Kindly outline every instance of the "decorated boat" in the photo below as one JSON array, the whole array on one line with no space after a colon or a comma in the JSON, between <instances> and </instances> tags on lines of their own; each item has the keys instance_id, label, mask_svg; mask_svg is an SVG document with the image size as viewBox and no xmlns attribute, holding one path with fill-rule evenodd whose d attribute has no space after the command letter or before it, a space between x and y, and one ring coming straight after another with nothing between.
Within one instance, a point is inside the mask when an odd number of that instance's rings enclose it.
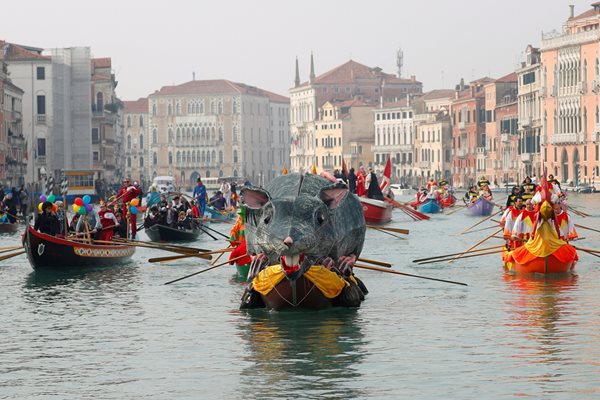
<instances>
[{"instance_id":1,"label":"decorated boat","mask_svg":"<svg viewBox=\"0 0 600 400\"><path fill-rule=\"evenodd\" d=\"M174 228L164 225L159 224L155 224L145 229L147 234L151 241L158 242L169 242L190 241L194 241L204 232L200 229L185 230L181 229Z\"/></svg>"},{"instance_id":2,"label":"decorated boat","mask_svg":"<svg viewBox=\"0 0 600 400\"><path fill-rule=\"evenodd\" d=\"M27 228L23 237L23 242L28 258L33 269L52 269L80 267L96 267L116 265L127 261L132 257L135 252L135 246L116 244L103 245L83 243L56 237L35 231L30 224Z\"/></svg>"},{"instance_id":3,"label":"decorated boat","mask_svg":"<svg viewBox=\"0 0 600 400\"><path fill-rule=\"evenodd\" d=\"M470 215L475 216L487 216L491 215L494 207L494 203L480 196L477 200L467 205L467 211Z\"/></svg>"},{"instance_id":4,"label":"decorated boat","mask_svg":"<svg viewBox=\"0 0 600 400\"><path fill-rule=\"evenodd\" d=\"M504 268L510 272L517 273L560 274L571 273L574 269L578 256L575 248L559 237L556 226L551 222L554 215L551 199L545 176L542 178L541 203L539 210L539 215L534 237L523 245L511 251L505 251L502 256L504 264Z\"/></svg>"},{"instance_id":5,"label":"decorated boat","mask_svg":"<svg viewBox=\"0 0 600 400\"><path fill-rule=\"evenodd\" d=\"M362 206L363 211L365 220L367 223L376 224L381 224L386 223L391 221L392 217L393 205L388 202L372 199L365 197L358 197L359 200Z\"/></svg>"},{"instance_id":6,"label":"decorated boat","mask_svg":"<svg viewBox=\"0 0 600 400\"><path fill-rule=\"evenodd\" d=\"M216 222L229 222L232 218L236 216L236 214L227 210L221 211L207 204L205 211L205 215L209 217L211 221Z\"/></svg>"},{"instance_id":7,"label":"decorated boat","mask_svg":"<svg viewBox=\"0 0 600 400\"><path fill-rule=\"evenodd\" d=\"M17 223L0 223L0 234L4 234L5 233L9 234L16 233L18 230L19 224Z\"/></svg>"},{"instance_id":8,"label":"decorated boat","mask_svg":"<svg viewBox=\"0 0 600 400\"><path fill-rule=\"evenodd\" d=\"M441 204L442 208L448 208L454 206L457 200L455 196L451 194L448 195L443 197L442 197L440 201L440 206Z\"/></svg>"},{"instance_id":9,"label":"decorated boat","mask_svg":"<svg viewBox=\"0 0 600 400\"><path fill-rule=\"evenodd\" d=\"M442 207L440 203L437 199L429 198L423 202L419 204L417 208L419 212L428 213L438 213L441 211Z\"/></svg>"}]
</instances>

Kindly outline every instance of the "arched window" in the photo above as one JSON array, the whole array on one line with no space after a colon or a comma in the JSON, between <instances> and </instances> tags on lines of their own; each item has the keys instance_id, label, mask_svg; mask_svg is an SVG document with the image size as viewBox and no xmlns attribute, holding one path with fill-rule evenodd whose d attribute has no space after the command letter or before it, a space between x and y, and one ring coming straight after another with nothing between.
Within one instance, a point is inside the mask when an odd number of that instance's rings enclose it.
<instances>
[{"instance_id":1,"label":"arched window","mask_svg":"<svg viewBox=\"0 0 600 400\"><path fill-rule=\"evenodd\" d=\"M131 157L127 157L127 167L130 168L131 168Z\"/></svg>"},{"instance_id":2,"label":"arched window","mask_svg":"<svg viewBox=\"0 0 600 400\"><path fill-rule=\"evenodd\" d=\"M181 162L181 152L179 151L177 151L176 156L176 160L177 164L180 164Z\"/></svg>"},{"instance_id":3,"label":"arched window","mask_svg":"<svg viewBox=\"0 0 600 400\"><path fill-rule=\"evenodd\" d=\"M143 116L140 116L139 119L139 127L144 127L144 121Z\"/></svg>"},{"instance_id":4,"label":"arched window","mask_svg":"<svg viewBox=\"0 0 600 400\"><path fill-rule=\"evenodd\" d=\"M204 113L204 104L202 100L199 105L199 113Z\"/></svg>"},{"instance_id":5,"label":"arched window","mask_svg":"<svg viewBox=\"0 0 600 400\"><path fill-rule=\"evenodd\" d=\"M168 114L169 116L172 115L172 104L169 103L168 106Z\"/></svg>"},{"instance_id":6,"label":"arched window","mask_svg":"<svg viewBox=\"0 0 600 400\"><path fill-rule=\"evenodd\" d=\"M223 112L223 104L224 103L220 102L218 104L218 114L222 114Z\"/></svg>"},{"instance_id":7,"label":"arched window","mask_svg":"<svg viewBox=\"0 0 600 400\"><path fill-rule=\"evenodd\" d=\"M210 140L211 142L215 140L215 129L216 128L212 127L210 133Z\"/></svg>"},{"instance_id":8,"label":"arched window","mask_svg":"<svg viewBox=\"0 0 600 400\"><path fill-rule=\"evenodd\" d=\"M234 163L238 163L238 154L237 150L234 150L233 153L233 161Z\"/></svg>"},{"instance_id":9,"label":"arched window","mask_svg":"<svg viewBox=\"0 0 600 400\"><path fill-rule=\"evenodd\" d=\"M131 116L127 116L127 127L131 127Z\"/></svg>"},{"instance_id":10,"label":"arched window","mask_svg":"<svg viewBox=\"0 0 600 400\"><path fill-rule=\"evenodd\" d=\"M232 106L232 113L235 114L239 111L238 110L237 101L233 101Z\"/></svg>"},{"instance_id":11,"label":"arched window","mask_svg":"<svg viewBox=\"0 0 600 400\"><path fill-rule=\"evenodd\" d=\"M191 129L188 127L186 131L186 138L188 142L190 141L191 137Z\"/></svg>"},{"instance_id":12,"label":"arched window","mask_svg":"<svg viewBox=\"0 0 600 400\"><path fill-rule=\"evenodd\" d=\"M169 165L172 165L173 163L173 157L172 152L169 152L168 155L168 161Z\"/></svg>"},{"instance_id":13,"label":"arched window","mask_svg":"<svg viewBox=\"0 0 600 400\"><path fill-rule=\"evenodd\" d=\"M204 151L202 151L201 156L201 162L204 163L206 162L206 152Z\"/></svg>"},{"instance_id":14,"label":"arched window","mask_svg":"<svg viewBox=\"0 0 600 400\"><path fill-rule=\"evenodd\" d=\"M152 132L153 144L156 144L158 142L157 137L157 130L155 127Z\"/></svg>"},{"instance_id":15,"label":"arched window","mask_svg":"<svg viewBox=\"0 0 600 400\"><path fill-rule=\"evenodd\" d=\"M210 107L211 114L215 114L216 112L216 105L214 101L215 100L211 101L211 106L210 104L211 109Z\"/></svg>"},{"instance_id":16,"label":"arched window","mask_svg":"<svg viewBox=\"0 0 600 400\"><path fill-rule=\"evenodd\" d=\"M157 154L155 151L153 154L153 165L155 165L156 167L157 163Z\"/></svg>"},{"instance_id":17,"label":"arched window","mask_svg":"<svg viewBox=\"0 0 600 400\"><path fill-rule=\"evenodd\" d=\"M223 177L224 174L222 170L220 170L219 173L219 177Z\"/></svg>"},{"instance_id":18,"label":"arched window","mask_svg":"<svg viewBox=\"0 0 600 400\"><path fill-rule=\"evenodd\" d=\"M144 157L140 157L139 162L139 167L142 168L144 167Z\"/></svg>"},{"instance_id":19,"label":"arched window","mask_svg":"<svg viewBox=\"0 0 600 400\"><path fill-rule=\"evenodd\" d=\"M152 115L155 116L157 115L157 108L156 104L153 104L152 109Z\"/></svg>"},{"instance_id":20,"label":"arched window","mask_svg":"<svg viewBox=\"0 0 600 400\"><path fill-rule=\"evenodd\" d=\"M193 108L192 103L188 103L187 106L187 110L188 114L191 114L193 112Z\"/></svg>"},{"instance_id":21,"label":"arched window","mask_svg":"<svg viewBox=\"0 0 600 400\"><path fill-rule=\"evenodd\" d=\"M209 164L210 164L211 159L210 155L211 156L210 152L208 151L207 150L206 157L206 163Z\"/></svg>"},{"instance_id":22,"label":"arched window","mask_svg":"<svg viewBox=\"0 0 600 400\"><path fill-rule=\"evenodd\" d=\"M237 126L233 126L232 133L232 140L235 144L237 142L239 138L238 137L238 128Z\"/></svg>"},{"instance_id":23,"label":"arched window","mask_svg":"<svg viewBox=\"0 0 600 400\"><path fill-rule=\"evenodd\" d=\"M173 138L174 140L173 134L173 130L174 129L170 128L168 130L168 142L169 144L173 143Z\"/></svg>"},{"instance_id":24,"label":"arched window","mask_svg":"<svg viewBox=\"0 0 600 400\"><path fill-rule=\"evenodd\" d=\"M181 107L179 103L177 103L176 106L176 115L181 115Z\"/></svg>"},{"instance_id":25,"label":"arched window","mask_svg":"<svg viewBox=\"0 0 600 400\"><path fill-rule=\"evenodd\" d=\"M132 144L131 136L129 135L127 135L127 149L130 150L131 150Z\"/></svg>"},{"instance_id":26,"label":"arched window","mask_svg":"<svg viewBox=\"0 0 600 400\"><path fill-rule=\"evenodd\" d=\"M213 163L216 162L216 152L214 149L211 154L211 160L213 160Z\"/></svg>"},{"instance_id":27,"label":"arched window","mask_svg":"<svg viewBox=\"0 0 600 400\"><path fill-rule=\"evenodd\" d=\"M224 138L223 129L222 127L219 127L218 134L218 140L219 142L223 142Z\"/></svg>"},{"instance_id":28,"label":"arched window","mask_svg":"<svg viewBox=\"0 0 600 400\"><path fill-rule=\"evenodd\" d=\"M238 173L237 169L234 169L233 174L234 177L238 177Z\"/></svg>"},{"instance_id":29,"label":"arched window","mask_svg":"<svg viewBox=\"0 0 600 400\"><path fill-rule=\"evenodd\" d=\"M176 141L178 144L181 140L181 130L178 126L176 132Z\"/></svg>"},{"instance_id":30,"label":"arched window","mask_svg":"<svg viewBox=\"0 0 600 400\"><path fill-rule=\"evenodd\" d=\"M223 162L223 152L221 149L219 152L219 157L218 161L221 165Z\"/></svg>"},{"instance_id":31,"label":"arched window","mask_svg":"<svg viewBox=\"0 0 600 400\"><path fill-rule=\"evenodd\" d=\"M192 153L192 162L195 163L196 163L196 153L195 149Z\"/></svg>"},{"instance_id":32,"label":"arched window","mask_svg":"<svg viewBox=\"0 0 600 400\"><path fill-rule=\"evenodd\" d=\"M188 149L187 153L186 162L190 163L191 161L191 153Z\"/></svg>"},{"instance_id":33,"label":"arched window","mask_svg":"<svg viewBox=\"0 0 600 400\"><path fill-rule=\"evenodd\" d=\"M144 147L144 138L143 134L140 134L139 137L139 143L140 149L143 149Z\"/></svg>"},{"instance_id":34,"label":"arched window","mask_svg":"<svg viewBox=\"0 0 600 400\"><path fill-rule=\"evenodd\" d=\"M206 174L206 178L209 178L210 176L210 170L207 170L205 176Z\"/></svg>"},{"instance_id":35,"label":"arched window","mask_svg":"<svg viewBox=\"0 0 600 400\"><path fill-rule=\"evenodd\" d=\"M102 112L104 108L104 105L103 96L102 92L98 92L96 96L96 109L98 112Z\"/></svg>"}]
</instances>

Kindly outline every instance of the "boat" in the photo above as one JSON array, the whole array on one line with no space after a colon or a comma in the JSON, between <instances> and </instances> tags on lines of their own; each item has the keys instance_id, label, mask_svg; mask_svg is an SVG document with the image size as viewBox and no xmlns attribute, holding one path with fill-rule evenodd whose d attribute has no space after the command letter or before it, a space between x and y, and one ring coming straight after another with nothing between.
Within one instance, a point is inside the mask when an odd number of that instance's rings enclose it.
<instances>
[{"instance_id":1,"label":"boat","mask_svg":"<svg viewBox=\"0 0 600 400\"><path fill-rule=\"evenodd\" d=\"M428 213L436 213L440 212L442 208L440 203L437 199L433 199L429 198L423 202L419 204L417 208L419 212Z\"/></svg>"},{"instance_id":2,"label":"boat","mask_svg":"<svg viewBox=\"0 0 600 400\"><path fill-rule=\"evenodd\" d=\"M440 203L440 204L442 207L443 208L448 208L454 206L457 200L455 196L451 194L441 198Z\"/></svg>"},{"instance_id":3,"label":"boat","mask_svg":"<svg viewBox=\"0 0 600 400\"><path fill-rule=\"evenodd\" d=\"M9 234L16 233L18 230L19 224L15 222L16 223L0 223L0 234L4 234L5 233Z\"/></svg>"},{"instance_id":4,"label":"boat","mask_svg":"<svg viewBox=\"0 0 600 400\"><path fill-rule=\"evenodd\" d=\"M204 231L200 229L185 230L174 228L164 225L159 224L155 224L145 229L147 234L151 241L158 242L166 242L189 241L193 241L197 239Z\"/></svg>"},{"instance_id":5,"label":"boat","mask_svg":"<svg viewBox=\"0 0 600 400\"><path fill-rule=\"evenodd\" d=\"M494 203L480 196L476 201L467 205L467 212L472 216L488 216L492 214L493 209L495 205Z\"/></svg>"},{"instance_id":6,"label":"boat","mask_svg":"<svg viewBox=\"0 0 600 400\"><path fill-rule=\"evenodd\" d=\"M246 280L249 272L250 264L251 263L241 265L236 263L235 262L237 277L241 280Z\"/></svg>"},{"instance_id":7,"label":"boat","mask_svg":"<svg viewBox=\"0 0 600 400\"><path fill-rule=\"evenodd\" d=\"M232 218L236 216L237 215L233 212L227 211L220 211L217 209L209 205L207 205L205 211L205 215L208 215L211 221L216 222L229 222Z\"/></svg>"},{"instance_id":8,"label":"boat","mask_svg":"<svg viewBox=\"0 0 600 400\"><path fill-rule=\"evenodd\" d=\"M376 224L381 224L390 222L392 218L393 205L388 202L372 199L365 197L358 197L363 209L364 216L367 223Z\"/></svg>"},{"instance_id":9,"label":"boat","mask_svg":"<svg viewBox=\"0 0 600 400\"><path fill-rule=\"evenodd\" d=\"M596 193L597 191L594 185L587 185L579 188L578 187L578 192L581 193L588 194L592 193Z\"/></svg>"},{"instance_id":10,"label":"boat","mask_svg":"<svg viewBox=\"0 0 600 400\"><path fill-rule=\"evenodd\" d=\"M74 267L99 267L115 265L126 262L132 257L135 252L135 247L130 245L114 244L101 245L78 242L49 235L34 230L29 224L23 237L23 242L29 262L34 270L53 269L66 269Z\"/></svg>"}]
</instances>

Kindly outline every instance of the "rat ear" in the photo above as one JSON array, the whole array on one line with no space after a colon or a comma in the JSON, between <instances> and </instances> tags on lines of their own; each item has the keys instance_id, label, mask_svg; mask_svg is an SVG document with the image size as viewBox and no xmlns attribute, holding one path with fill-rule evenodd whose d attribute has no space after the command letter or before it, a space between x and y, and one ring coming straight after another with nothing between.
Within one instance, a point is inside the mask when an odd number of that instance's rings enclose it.
<instances>
[{"instance_id":1,"label":"rat ear","mask_svg":"<svg viewBox=\"0 0 600 400\"><path fill-rule=\"evenodd\" d=\"M347 185L340 183L335 183L337 184L326 187L321 190L319 194L319 198L331 209L337 208L341 202L346 196L349 192Z\"/></svg>"},{"instance_id":2,"label":"rat ear","mask_svg":"<svg viewBox=\"0 0 600 400\"><path fill-rule=\"evenodd\" d=\"M260 209L266 204L271 201L269 193L263 189L257 188L243 188L241 191L241 202L251 209Z\"/></svg>"}]
</instances>

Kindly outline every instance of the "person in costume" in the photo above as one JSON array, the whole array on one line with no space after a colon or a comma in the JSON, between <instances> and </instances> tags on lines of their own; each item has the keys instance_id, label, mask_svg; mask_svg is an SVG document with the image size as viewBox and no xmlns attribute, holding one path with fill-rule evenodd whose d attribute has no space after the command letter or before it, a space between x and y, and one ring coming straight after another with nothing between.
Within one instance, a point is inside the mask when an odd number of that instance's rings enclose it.
<instances>
[{"instance_id":1,"label":"person in costume","mask_svg":"<svg viewBox=\"0 0 600 400\"><path fill-rule=\"evenodd\" d=\"M573 222L566 211L564 211L560 204L554 204L554 217L553 221L556 228L559 238L565 241L569 241L579 238L577 233Z\"/></svg>"},{"instance_id":2,"label":"person in costume","mask_svg":"<svg viewBox=\"0 0 600 400\"><path fill-rule=\"evenodd\" d=\"M507 245L511 250L517 247L522 243L512 240L512 233L514 226L515 222L521 213L523 209L523 200L520 196L516 200L514 205L507 208L503 214L499 224L505 229L503 235L507 241Z\"/></svg>"},{"instance_id":3,"label":"person in costume","mask_svg":"<svg viewBox=\"0 0 600 400\"><path fill-rule=\"evenodd\" d=\"M477 185L472 185L470 189L465 194L464 199L463 199L465 203L471 203L476 201L479 196L479 190Z\"/></svg>"},{"instance_id":4,"label":"person in costume","mask_svg":"<svg viewBox=\"0 0 600 400\"><path fill-rule=\"evenodd\" d=\"M523 244L532 239L534 235L537 224L539 212L531 200L527 200L525 203L525 207L514 222L511 237L514 242Z\"/></svg>"},{"instance_id":5,"label":"person in costume","mask_svg":"<svg viewBox=\"0 0 600 400\"><path fill-rule=\"evenodd\" d=\"M361 165L359 168L359 172L357 176L356 187L356 192L357 196L362 197L366 196L367 191L366 190L366 173L364 168L365 167Z\"/></svg>"},{"instance_id":6,"label":"person in costume","mask_svg":"<svg viewBox=\"0 0 600 400\"><path fill-rule=\"evenodd\" d=\"M128 204L135 198L141 195L142 192L138 185L134 184L132 185L129 178L123 178L123 184L118 193L117 196L122 202L122 207L121 212L124 219L129 218L129 222L132 235L132 239L136 237L137 227L137 215L129 212L128 208Z\"/></svg>"},{"instance_id":7,"label":"person in costume","mask_svg":"<svg viewBox=\"0 0 600 400\"><path fill-rule=\"evenodd\" d=\"M479 188L483 188L484 185L490 186L490 181L484 176L482 176L478 182L477 185Z\"/></svg>"},{"instance_id":8,"label":"person in costume","mask_svg":"<svg viewBox=\"0 0 600 400\"><path fill-rule=\"evenodd\" d=\"M373 199L383 201L384 199L377 177L372 168L369 168L368 182L367 197Z\"/></svg>"},{"instance_id":9,"label":"person in costume","mask_svg":"<svg viewBox=\"0 0 600 400\"><path fill-rule=\"evenodd\" d=\"M38 215L34 225L34 229L42 233L54 236L60 233L60 224L58 219L53 211L53 205L50 201L46 201L42 203L42 212Z\"/></svg>"},{"instance_id":10,"label":"person in costume","mask_svg":"<svg viewBox=\"0 0 600 400\"><path fill-rule=\"evenodd\" d=\"M521 196L525 201L529 199L533 198L534 195L536 191L537 186L534 184L529 176L527 176L523 182L521 186Z\"/></svg>"},{"instance_id":11,"label":"person in costume","mask_svg":"<svg viewBox=\"0 0 600 400\"><path fill-rule=\"evenodd\" d=\"M507 208L513 205L514 205L515 202L517 197L520 197L520 189L518 186L514 186L512 189L511 194L507 197L506 206Z\"/></svg>"},{"instance_id":12,"label":"person in costume","mask_svg":"<svg viewBox=\"0 0 600 400\"><path fill-rule=\"evenodd\" d=\"M194 200L198 202L198 207L201 215L203 216L205 212L206 207L207 195L206 188L201 179L202 178L197 178L197 184L194 189L192 196Z\"/></svg>"},{"instance_id":13,"label":"person in costume","mask_svg":"<svg viewBox=\"0 0 600 400\"><path fill-rule=\"evenodd\" d=\"M112 211L108 209L105 203L102 200L100 203L100 210L98 214L100 220L101 228L99 235L99 240L107 241L111 241L113 237L114 231L114 227L120 225L116 217Z\"/></svg>"},{"instance_id":14,"label":"person in costume","mask_svg":"<svg viewBox=\"0 0 600 400\"><path fill-rule=\"evenodd\" d=\"M234 250L230 253L229 260L232 260L243 255L247 256L235 261L236 264L240 266L244 266L251 263L252 259L247 253L245 234L245 228L244 224L246 212L246 207L242 205L238 214L238 217L234 225L230 231L230 243ZM234 261L230 261L229 264L233 265Z\"/></svg>"}]
</instances>

